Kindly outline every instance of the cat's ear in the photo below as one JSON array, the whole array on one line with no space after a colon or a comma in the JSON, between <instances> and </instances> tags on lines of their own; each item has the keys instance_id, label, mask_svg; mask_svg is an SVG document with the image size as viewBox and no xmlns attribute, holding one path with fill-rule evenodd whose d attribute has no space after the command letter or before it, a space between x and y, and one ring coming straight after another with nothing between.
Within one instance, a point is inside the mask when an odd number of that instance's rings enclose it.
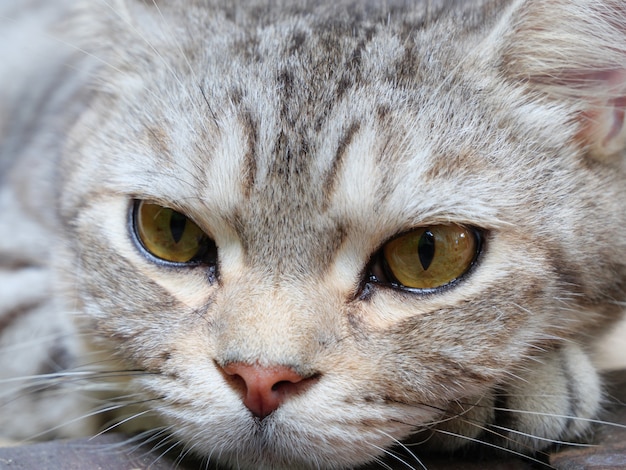
<instances>
[{"instance_id":1,"label":"cat's ear","mask_svg":"<svg viewBox=\"0 0 626 470\"><path fill-rule=\"evenodd\" d=\"M590 106L580 114L581 126L579 137L584 145L588 146L593 155L602 159L615 155L621 155L626 156L626 121L625 117L626 107L626 70L607 70L599 72L588 80L598 80L605 88L605 92L589 96Z\"/></svg>"},{"instance_id":2,"label":"cat's ear","mask_svg":"<svg viewBox=\"0 0 626 470\"><path fill-rule=\"evenodd\" d=\"M503 64L506 74L548 96L567 101L579 125L579 131L575 137L593 157L603 160L626 157L626 0L532 0L521 3L519 9L514 15L513 27L506 43Z\"/></svg>"}]
</instances>

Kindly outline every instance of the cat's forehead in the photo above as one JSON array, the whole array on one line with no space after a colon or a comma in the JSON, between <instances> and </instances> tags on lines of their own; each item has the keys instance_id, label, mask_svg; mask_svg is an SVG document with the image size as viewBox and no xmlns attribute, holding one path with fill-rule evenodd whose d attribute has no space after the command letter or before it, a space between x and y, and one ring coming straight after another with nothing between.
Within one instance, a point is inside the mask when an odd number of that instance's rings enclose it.
<instances>
[{"instance_id":1,"label":"cat's forehead","mask_svg":"<svg viewBox=\"0 0 626 470\"><path fill-rule=\"evenodd\" d=\"M304 10L253 20L254 10L242 19L225 9L191 27L190 36L173 43L171 36L143 61L131 61L127 66L135 69L133 89L119 93L126 109L117 117L133 124L136 134L125 138L118 153L125 159L124 174L116 175L127 193L152 199L186 212L215 236L235 230L249 255L312 263L331 256L351 232L360 234L365 254L390 236L417 225L447 221L488 226L497 220L490 200L503 168L494 152L507 153L507 130L493 122L483 100L485 93L472 76L472 56L466 54L489 33L475 31L471 19L466 20L465 43L446 31L446 25L459 19L459 10L434 9L439 18L418 2L401 17L398 10L377 8L349 16L350 8L341 14L307 15ZM501 142L496 146L486 142L481 131L491 126L491 138ZM501 196L501 205L507 206L507 196Z\"/></svg>"},{"instance_id":2,"label":"cat's forehead","mask_svg":"<svg viewBox=\"0 0 626 470\"><path fill-rule=\"evenodd\" d=\"M260 187L270 175L283 175L283 184L307 187L314 181L329 189L349 148L374 135L370 148L361 148L364 160L370 154L382 172L420 157L449 151L441 148L448 132L452 136L473 113L486 111L477 109L472 95L480 92L480 86L463 78L472 67L471 59L464 61L466 50L483 36L474 34L471 20L466 19L469 41L463 42L445 30L448 23L458 20L463 8L446 8L433 1L383 7L357 2L335 6L304 7L296 3L279 15L260 2L256 9L219 8L179 43L171 37L154 50L152 44L146 46L150 59L129 58L140 77L122 99L131 108L122 114L125 120L137 119L136 127L143 128L143 140L150 143L155 154L172 165L188 163L183 154L205 152L205 158L237 159L232 153L233 140L246 141L244 185ZM192 161L201 163L203 158L196 155Z\"/></svg>"}]
</instances>

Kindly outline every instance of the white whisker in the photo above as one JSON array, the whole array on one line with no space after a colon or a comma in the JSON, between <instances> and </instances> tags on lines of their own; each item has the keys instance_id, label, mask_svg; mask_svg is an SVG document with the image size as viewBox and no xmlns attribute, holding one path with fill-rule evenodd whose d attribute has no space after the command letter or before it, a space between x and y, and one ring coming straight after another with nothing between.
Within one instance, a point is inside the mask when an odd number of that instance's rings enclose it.
<instances>
[{"instance_id":1,"label":"white whisker","mask_svg":"<svg viewBox=\"0 0 626 470\"><path fill-rule=\"evenodd\" d=\"M143 410L145 411L138 412L129 417L122 420L118 421L114 424L107 427L92 437L92 438L96 438L105 433L111 431L116 428L125 424L130 421L138 418L152 412L151 410ZM119 405L118 407L113 409L119 409L128 405Z\"/></svg>"},{"instance_id":2,"label":"white whisker","mask_svg":"<svg viewBox=\"0 0 626 470\"><path fill-rule=\"evenodd\" d=\"M478 439L460 434L444 430L439 429L435 429L436 432L465 440L484 446L490 447L495 449L506 453L512 455L534 462L541 465L545 467L549 467L549 465L542 461L521 452L516 451L502 446Z\"/></svg>"},{"instance_id":3,"label":"white whisker","mask_svg":"<svg viewBox=\"0 0 626 470\"><path fill-rule=\"evenodd\" d=\"M398 446L408 453L409 456L416 462L425 470L427 470L425 466L417 456L416 454L409 449L406 445L396 438L386 432L380 431L382 435L384 435L392 440ZM401 461L410 468L413 468L407 462Z\"/></svg>"},{"instance_id":4,"label":"white whisker","mask_svg":"<svg viewBox=\"0 0 626 470\"><path fill-rule=\"evenodd\" d=\"M603 420L574 416L566 415L555 413L539 412L526 410L508 409L494 407L494 410L507 412L519 414L524 414L536 416L559 418L563 419L583 422L614 427L622 429L626 429L626 425Z\"/></svg>"},{"instance_id":5,"label":"white whisker","mask_svg":"<svg viewBox=\"0 0 626 470\"><path fill-rule=\"evenodd\" d=\"M551 444L555 444L571 446L576 447L597 447L597 445L580 443L569 441L563 441L555 439L547 438L527 433L511 428L501 426L494 424L490 424L489 428L497 429L503 431L505 431L509 433L531 438L533 440L546 442Z\"/></svg>"},{"instance_id":6,"label":"white whisker","mask_svg":"<svg viewBox=\"0 0 626 470\"><path fill-rule=\"evenodd\" d=\"M412 470L416 470L415 468L398 455L396 455L393 451L379 446L374 444L369 444L374 448L378 450L384 454L399 462L405 466ZM411 452L404 446L401 446L407 450L410 454L420 466L422 469L427 470L427 469L419 459Z\"/></svg>"}]
</instances>

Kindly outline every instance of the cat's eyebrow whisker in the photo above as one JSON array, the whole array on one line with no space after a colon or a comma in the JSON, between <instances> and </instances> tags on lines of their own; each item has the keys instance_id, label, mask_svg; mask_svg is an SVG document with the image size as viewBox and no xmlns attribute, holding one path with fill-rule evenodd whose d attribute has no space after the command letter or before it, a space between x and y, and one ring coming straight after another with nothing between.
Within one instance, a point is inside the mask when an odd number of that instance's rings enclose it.
<instances>
[{"instance_id":1,"label":"cat's eyebrow whisker","mask_svg":"<svg viewBox=\"0 0 626 470\"><path fill-rule=\"evenodd\" d=\"M207 96L205 90L203 89L201 84L198 84L198 87L211 115L214 123L215 124L217 129L220 130L220 125L216 115L212 108Z\"/></svg>"},{"instance_id":2,"label":"cat's eyebrow whisker","mask_svg":"<svg viewBox=\"0 0 626 470\"><path fill-rule=\"evenodd\" d=\"M191 64L187 55L179 42L175 40L175 36L172 32L170 26L157 3L156 0L152 0L152 4L158 13L163 23L168 29L169 34L185 62L190 73L196 83L198 83L198 87L212 117L214 123L217 129L220 129L219 121L211 106L209 101L197 75Z\"/></svg>"},{"instance_id":3,"label":"cat's eyebrow whisker","mask_svg":"<svg viewBox=\"0 0 626 470\"><path fill-rule=\"evenodd\" d=\"M122 21L154 52L164 66L186 95L193 107L193 108L197 115L198 119L206 133L209 134L209 130L205 127L201 112L198 108L196 102L192 97L187 87L183 83L180 77L159 51L154 46L130 21L118 12L105 0L101 0ZM177 41L176 45L183 56L190 69L191 67L188 60ZM188 123L190 130L194 128L188 119Z\"/></svg>"},{"instance_id":4,"label":"cat's eyebrow whisker","mask_svg":"<svg viewBox=\"0 0 626 470\"><path fill-rule=\"evenodd\" d=\"M113 70L122 76L127 76L128 73L115 66L109 61L77 45L64 40L59 37L52 35L47 35L52 39L86 56L94 59L103 65ZM143 177L147 174L154 174L158 177L162 175L177 178L178 181L191 187L195 187L192 183L182 178L178 178L170 173L166 174L162 172L148 171L143 170L141 174ZM144 84L143 89L153 98L165 106L169 105L162 97L149 88ZM111 84L105 81L101 78L99 73L92 73L90 79L91 83L99 82L106 86ZM192 177L194 175L184 166L180 165L176 167L178 171L183 171ZM178 81L181 88L187 90L183 85L175 74L171 72L174 77ZM65 63L66 67L76 70L74 65ZM189 128L193 128L191 121L186 117ZM194 102L188 90L187 95L191 102ZM194 108L200 118L201 114L194 104ZM199 119L198 121L204 126L204 119ZM90 128L95 134L97 129ZM167 66L163 58L159 55L165 65ZM147 40L146 43L152 47ZM208 132L206 128L204 130Z\"/></svg>"}]
</instances>

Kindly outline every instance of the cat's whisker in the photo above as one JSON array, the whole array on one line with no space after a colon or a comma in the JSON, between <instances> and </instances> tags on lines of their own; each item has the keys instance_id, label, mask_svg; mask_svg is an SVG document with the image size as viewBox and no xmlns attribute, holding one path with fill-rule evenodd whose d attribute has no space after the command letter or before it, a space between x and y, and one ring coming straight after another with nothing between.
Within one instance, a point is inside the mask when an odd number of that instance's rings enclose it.
<instances>
[{"instance_id":1,"label":"cat's whisker","mask_svg":"<svg viewBox=\"0 0 626 470\"><path fill-rule=\"evenodd\" d=\"M405 461L404 461L402 457L398 455L392 450L381 447L375 444L370 443L369 445L379 451L383 454L390 457L394 460L399 462L407 467L411 470L416 470L416 468L411 465ZM416 460L420 465L423 470L427 470L427 469L417 457Z\"/></svg>"},{"instance_id":2,"label":"cat's whisker","mask_svg":"<svg viewBox=\"0 0 626 470\"><path fill-rule=\"evenodd\" d=\"M150 413L154 413L150 410L143 410L132 415L119 421L117 421L113 424L107 427L95 435L94 438L98 437L103 434L123 425L128 422L132 420L136 419ZM128 406L127 404L123 404L113 409L117 409ZM102 410L105 411L111 411L109 410Z\"/></svg>"},{"instance_id":3,"label":"cat's whisker","mask_svg":"<svg viewBox=\"0 0 626 470\"><path fill-rule=\"evenodd\" d=\"M162 445L163 440L171 440L170 434L172 430L172 426L165 426L160 428L155 428L130 436L126 437L122 440L118 442L108 443L102 444L98 441L89 445L85 444L85 448L94 449L94 445L97 450L104 452L111 453L119 452L126 453L137 454L139 458L152 460L152 463L146 468L151 468L153 464L159 461L162 456L155 458L153 454L154 450ZM160 442L155 447L150 444L157 440ZM173 468L178 468L179 464L175 463ZM95 436L89 440L95 440Z\"/></svg>"},{"instance_id":4,"label":"cat's whisker","mask_svg":"<svg viewBox=\"0 0 626 470\"><path fill-rule=\"evenodd\" d=\"M490 434L511 443L525 447L530 454L535 453L536 452L536 448L526 444L523 444L513 436L509 435L512 434L531 438L533 440L543 441L552 444L572 445L576 447L577 443L568 441L560 441L555 439L545 438L530 433L526 433L510 428L492 423L486 423L466 417L458 416L463 422L479 429L485 433ZM438 433L440 430L436 428L430 428ZM507 434L502 434L496 430L504 431ZM595 447L592 445L582 445L585 447Z\"/></svg>"},{"instance_id":5,"label":"cat's whisker","mask_svg":"<svg viewBox=\"0 0 626 470\"><path fill-rule=\"evenodd\" d=\"M3 345L0 349L0 354L14 353L18 353L23 350L28 350L34 346L38 346L44 344L53 344L59 341L72 336L72 334L64 333L60 333L56 334L48 335L38 337L34 337L31 339L26 339L15 343Z\"/></svg>"},{"instance_id":6,"label":"cat's whisker","mask_svg":"<svg viewBox=\"0 0 626 470\"><path fill-rule=\"evenodd\" d=\"M101 415L101 414L121 409L127 406L126 404L117 404L113 405L108 405L82 415L71 419L37 433L29 436L20 443L26 443L31 441L35 441L45 435L61 429L68 426L85 420L94 416Z\"/></svg>"},{"instance_id":7,"label":"cat's whisker","mask_svg":"<svg viewBox=\"0 0 626 470\"><path fill-rule=\"evenodd\" d=\"M487 408L502 412L514 414L523 414L535 416L565 419L571 421L578 421L596 425L614 427L620 429L626 429L626 425L609 421L578 416L528 410L521 410L509 408L504 408L496 406L485 405L478 403L465 403L459 400L457 403L473 407L478 407ZM494 424L490 424L490 426L527 436L539 440L544 440L552 443L576 446L589 447L594 447L594 444L579 443L574 441L561 441L539 437L516 430L498 426ZM504 393L500 392L495 396L502 397L528 397L527 395L511 393ZM550 394L533 395L533 398L560 398L560 395ZM450 419L462 416L466 413L453 415ZM447 421L447 419L434 423L436 424Z\"/></svg>"},{"instance_id":8,"label":"cat's whisker","mask_svg":"<svg viewBox=\"0 0 626 470\"><path fill-rule=\"evenodd\" d=\"M476 438L445 430L435 428L433 431L442 434L477 444L480 446L486 446L505 453L511 455L536 463L544 467L551 468L549 464L541 460L528 455L506 447ZM506 439L506 436L502 436L494 432L498 436Z\"/></svg>"},{"instance_id":9,"label":"cat's whisker","mask_svg":"<svg viewBox=\"0 0 626 470\"><path fill-rule=\"evenodd\" d=\"M83 378L88 379L94 377L94 372L88 371L61 371L45 374L40 374L25 376L11 377L0 379L0 384L8 384L16 382L31 381L31 382L38 381L43 381L47 382L51 379L77 378Z\"/></svg>"},{"instance_id":10,"label":"cat's whisker","mask_svg":"<svg viewBox=\"0 0 626 470\"><path fill-rule=\"evenodd\" d=\"M622 424L598 419L588 418L577 416L573 416L555 413L540 412L527 410L520 410L504 408L494 407L495 411L509 412L511 413L522 414L545 417L556 418L571 420L600 425L613 427L621 429L626 429L626 424Z\"/></svg>"},{"instance_id":11,"label":"cat's whisker","mask_svg":"<svg viewBox=\"0 0 626 470\"><path fill-rule=\"evenodd\" d=\"M395 446L397 446L405 451L414 461L418 463L423 470L427 470L426 466L423 463L417 456L409 447L399 440L388 433L383 431L379 431L380 433L393 441ZM395 457L408 467L412 469L414 468L398 456L392 455Z\"/></svg>"},{"instance_id":12,"label":"cat's whisker","mask_svg":"<svg viewBox=\"0 0 626 470\"><path fill-rule=\"evenodd\" d=\"M598 446L594 444L590 444L580 443L573 441L564 441L556 439L542 437L530 433L526 433L512 428L502 426L495 424L490 424L488 428L480 427L486 431L489 431L493 429L497 429L508 433L530 438L537 441L541 441L546 442L550 444L563 445L574 447L588 447L592 448ZM509 435L506 439L510 439L513 442L518 442ZM468 420L468 424L476 424L474 423L470 423ZM502 437L502 435L498 434L497 435ZM533 450L530 447L529 450Z\"/></svg>"},{"instance_id":13,"label":"cat's whisker","mask_svg":"<svg viewBox=\"0 0 626 470\"><path fill-rule=\"evenodd\" d=\"M162 438L160 442L152 448L151 453L153 453L160 450L160 448L169 445L166 449L161 452L158 456L154 457L152 463L149 467L163 459L165 456L180 445L178 441L176 441L171 435L167 435Z\"/></svg>"},{"instance_id":14,"label":"cat's whisker","mask_svg":"<svg viewBox=\"0 0 626 470\"><path fill-rule=\"evenodd\" d=\"M171 426L164 426L159 428L152 428L133 435L124 435L124 438L119 442L103 444L108 449L117 451L129 449L133 453L145 446L162 435L171 431Z\"/></svg>"},{"instance_id":15,"label":"cat's whisker","mask_svg":"<svg viewBox=\"0 0 626 470\"><path fill-rule=\"evenodd\" d=\"M160 441L165 436L170 435L173 430L173 426L168 426L155 427L124 439L121 443L113 444L123 450L127 448L134 453L149 448L154 441ZM147 453L143 454L147 456Z\"/></svg>"},{"instance_id":16,"label":"cat's whisker","mask_svg":"<svg viewBox=\"0 0 626 470\"><path fill-rule=\"evenodd\" d=\"M128 377L128 374L121 375L117 373L105 376L100 372L61 372L56 373L37 375L25 377L19 377L1 380L0 384L9 385L13 382L17 386L6 389L0 396L1 401L0 406L6 406L10 403L21 399L30 394L37 394L41 392L47 392L50 396L61 395L69 388L73 390L81 390L87 392L101 392L119 389L111 383L111 378ZM108 380L105 382L99 381L104 378Z\"/></svg>"},{"instance_id":17,"label":"cat's whisker","mask_svg":"<svg viewBox=\"0 0 626 470\"><path fill-rule=\"evenodd\" d=\"M373 462L377 464L380 468L382 468L386 470L393 470L393 467L392 467L388 464L381 458L377 457L378 458L375 458Z\"/></svg>"},{"instance_id":18,"label":"cat's whisker","mask_svg":"<svg viewBox=\"0 0 626 470\"><path fill-rule=\"evenodd\" d=\"M526 454L544 454L526 441L519 441L515 436L524 437L536 442L544 442L550 445L560 445L589 448L595 447L595 445L568 440L564 440L534 435L534 434L503 426L494 423L490 423L471 418L468 413L471 409L476 407L495 410L496 411L516 413L515 409L487 406L479 400L470 403L457 400L457 404L463 408L463 412L449 415L437 420L431 421L427 426L421 425L417 427L417 435L423 432L425 437L418 442L413 441L404 445L408 447L419 447L425 444L437 433L441 434L454 435L459 438L498 449L516 456L524 456L541 464L546 465L543 461L530 457ZM479 437L466 436L436 427L456 419L479 429L485 434L491 435L506 442L512 443L517 448L526 448L526 453L511 449L507 446L492 443ZM624 425L596 419L587 419L574 416L535 412L530 411L534 415L561 418L572 420L578 420L599 425L616 426L623 429ZM544 397L559 397L554 395L545 394ZM519 396L515 394L506 394L506 396ZM424 433L428 429L432 433Z\"/></svg>"},{"instance_id":19,"label":"cat's whisker","mask_svg":"<svg viewBox=\"0 0 626 470\"><path fill-rule=\"evenodd\" d=\"M471 412L474 407L484 407L479 403L484 397L479 397L476 402L470 403L464 402L460 400L455 400L454 403L461 407L462 411L450 415L446 414L447 408L425 403L421 403L418 405L411 405L435 410L441 414L439 418L430 420L427 424L420 423L418 427L418 432L426 428L430 428L454 420ZM405 424L415 427L415 424L403 422ZM402 421L396 420L394 422L400 422Z\"/></svg>"},{"instance_id":20,"label":"cat's whisker","mask_svg":"<svg viewBox=\"0 0 626 470\"><path fill-rule=\"evenodd\" d=\"M150 429L124 438L122 441L104 445L107 449L133 453L142 452L140 457L152 459L155 464L164 454L156 458L153 453L167 443L172 441L172 436L173 426L167 426L153 427ZM106 431L104 431L92 437L90 440L94 440ZM129 419L142 417L138 413L130 417ZM157 441L159 441L155 444L151 444Z\"/></svg>"},{"instance_id":21,"label":"cat's whisker","mask_svg":"<svg viewBox=\"0 0 626 470\"><path fill-rule=\"evenodd\" d=\"M177 469L182 463L187 456L194 453L194 449L197 449L199 445L199 441L201 437L201 433L197 432L187 443L178 443L183 445L183 448L174 461L174 465ZM210 460L210 456L206 457L207 465L209 460Z\"/></svg>"}]
</instances>

